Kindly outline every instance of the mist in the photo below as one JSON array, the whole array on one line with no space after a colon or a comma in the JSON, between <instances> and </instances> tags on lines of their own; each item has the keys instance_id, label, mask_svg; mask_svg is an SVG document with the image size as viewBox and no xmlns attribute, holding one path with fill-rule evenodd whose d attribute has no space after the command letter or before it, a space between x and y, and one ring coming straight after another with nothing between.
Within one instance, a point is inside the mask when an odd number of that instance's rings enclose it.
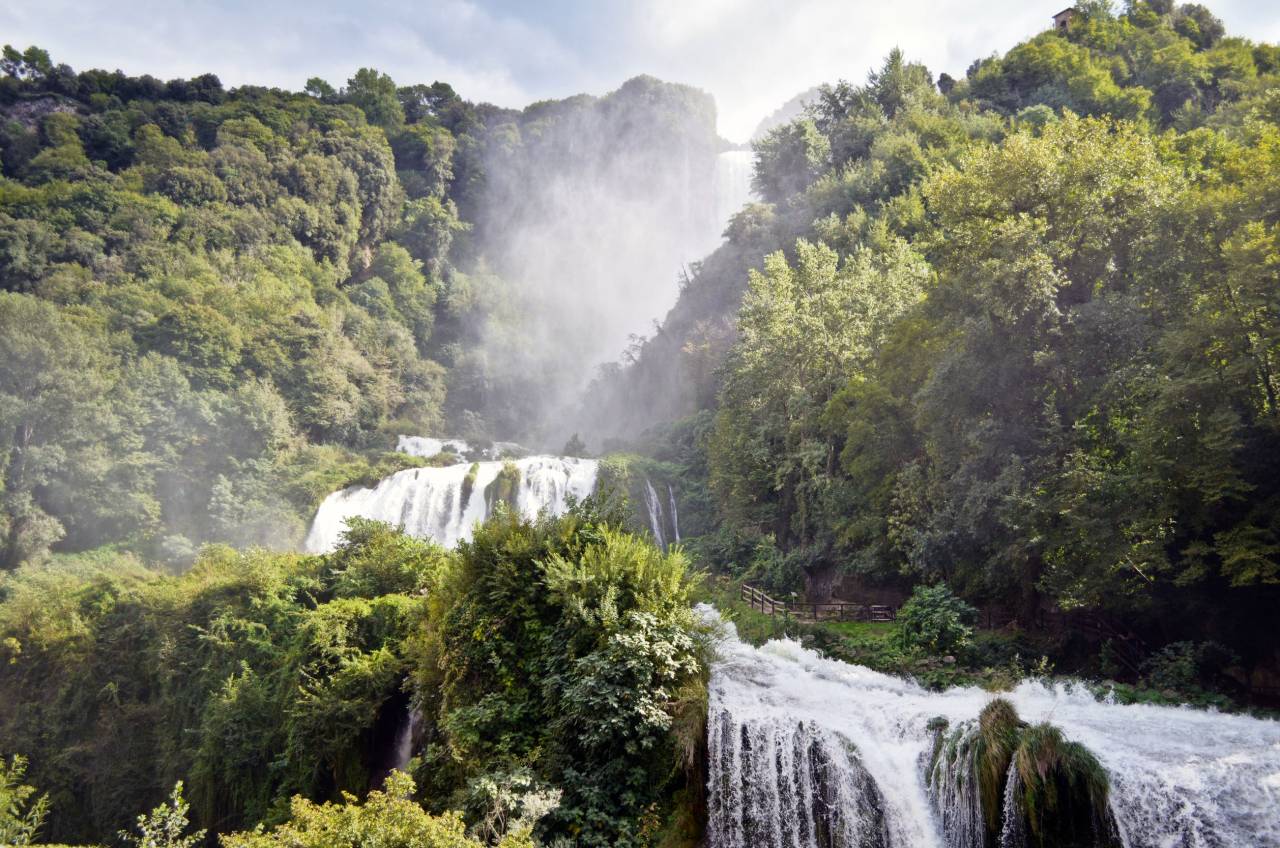
<instances>
[{"instance_id":1,"label":"mist","mask_svg":"<svg viewBox=\"0 0 1280 848\"><path fill-rule=\"evenodd\" d=\"M718 160L727 145L715 135L715 102L697 89L640 76L608 95L532 105L519 113L503 113L489 126L483 161L486 182L476 220L475 245L500 278L508 306L504 317L485 321L474 356L482 357L492 397L500 397L505 407L482 410L495 435L555 450L577 428L570 413L602 363L617 362L675 303L682 275L718 243L727 217L745 198L747 180L742 151L728 152L738 169L730 174Z\"/></svg>"}]
</instances>

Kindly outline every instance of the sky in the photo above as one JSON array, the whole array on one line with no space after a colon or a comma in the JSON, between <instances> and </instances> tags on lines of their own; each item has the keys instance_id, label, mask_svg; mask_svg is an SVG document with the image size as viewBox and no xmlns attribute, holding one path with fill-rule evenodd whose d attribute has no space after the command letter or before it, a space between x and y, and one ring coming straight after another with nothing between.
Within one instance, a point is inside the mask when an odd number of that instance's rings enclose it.
<instances>
[{"instance_id":1,"label":"sky","mask_svg":"<svg viewBox=\"0 0 1280 848\"><path fill-rule=\"evenodd\" d=\"M517 108L533 101L582 93L603 94L640 73L697 86L716 97L720 134L733 141L746 141L759 120L798 93L814 85L844 79L860 82L894 45L938 73L961 75L973 59L1003 51L1048 26L1050 16L1070 1L990 0L942 3L919 0L421 0L338 2L330 0L80 0L11 0L0 6L0 40L22 48L35 43L78 70L97 67L170 79L214 72L228 86L250 83L300 89L308 77L319 76L339 87L358 67L371 66L390 74L400 84L445 80L467 99ZM1233 35L1280 42L1280 4L1270 0L1203 0Z\"/></svg>"}]
</instances>

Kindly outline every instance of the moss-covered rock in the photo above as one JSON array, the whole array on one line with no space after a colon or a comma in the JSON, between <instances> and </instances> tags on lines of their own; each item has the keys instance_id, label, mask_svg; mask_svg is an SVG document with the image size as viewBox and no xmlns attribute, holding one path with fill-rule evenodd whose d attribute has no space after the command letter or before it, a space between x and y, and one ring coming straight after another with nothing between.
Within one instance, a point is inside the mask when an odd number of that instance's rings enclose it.
<instances>
[{"instance_id":1,"label":"moss-covered rock","mask_svg":"<svg viewBox=\"0 0 1280 848\"><path fill-rule=\"evenodd\" d=\"M480 468L479 463L472 463L462 483L461 492L461 500L464 510L472 495Z\"/></svg>"},{"instance_id":2,"label":"moss-covered rock","mask_svg":"<svg viewBox=\"0 0 1280 848\"><path fill-rule=\"evenodd\" d=\"M521 473L518 467L512 461L504 461L503 466L496 477L485 489L485 498L488 513L492 513L499 503L505 503L512 511L516 510L518 494L521 482Z\"/></svg>"},{"instance_id":3,"label":"moss-covered rock","mask_svg":"<svg viewBox=\"0 0 1280 848\"><path fill-rule=\"evenodd\" d=\"M1013 705L998 697L985 707L976 721L965 722L949 733L946 720L934 720L929 726L935 733L934 746L927 767L927 782L949 844L966 848L994 848L1003 844L1036 848L1111 848L1120 844L1108 804L1109 784L1105 769L1083 745L1065 740L1060 730L1046 723L1030 726L1020 720Z\"/></svg>"}]
</instances>

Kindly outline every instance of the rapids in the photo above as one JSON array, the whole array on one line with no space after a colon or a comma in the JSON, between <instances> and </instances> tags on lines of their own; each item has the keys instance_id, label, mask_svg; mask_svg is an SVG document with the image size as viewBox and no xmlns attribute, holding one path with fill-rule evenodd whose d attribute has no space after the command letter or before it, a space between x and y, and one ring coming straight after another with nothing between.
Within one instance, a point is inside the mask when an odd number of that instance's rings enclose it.
<instances>
[{"instance_id":1,"label":"rapids","mask_svg":"<svg viewBox=\"0 0 1280 848\"><path fill-rule=\"evenodd\" d=\"M738 639L732 624L725 624L710 682L708 725L708 845L713 848L901 846L905 848L960 847L973 828L962 798L932 797L925 782L938 716L954 727L974 718L995 695L973 687L931 692L911 682L826 658L792 640L774 640L756 648ZM1029 723L1048 721L1093 752L1110 776L1110 807L1126 848L1273 848L1280 845L1280 722L1181 707L1122 705L1099 699L1082 686L1026 681L1004 696ZM1007 823L1001 845L1021 845L1023 834ZM716 611L702 606L703 615L718 622Z\"/></svg>"}]
</instances>

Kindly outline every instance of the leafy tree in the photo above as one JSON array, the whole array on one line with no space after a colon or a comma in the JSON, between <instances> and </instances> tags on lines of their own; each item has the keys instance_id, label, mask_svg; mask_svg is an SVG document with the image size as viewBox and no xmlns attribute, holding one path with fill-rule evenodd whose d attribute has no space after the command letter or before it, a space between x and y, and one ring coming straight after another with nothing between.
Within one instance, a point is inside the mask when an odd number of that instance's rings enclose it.
<instances>
[{"instance_id":1,"label":"leafy tree","mask_svg":"<svg viewBox=\"0 0 1280 848\"><path fill-rule=\"evenodd\" d=\"M108 397L116 377L103 337L62 315L56 308L29 295L0 292L0 359L7 363L0 377L0 430L4 439L0 524L0 567L12 569L29 557L39 555L66 533L63 524L41 506L40 494L59 477L74 472L77 453L104 443L112 434L112 413Z\"/></svg>"},{"instance_id":2,"label":"leafy tree","mask_svg":"<svg viewBox=\"0 0 1280 848\"><path fill-rule=\"evenodd\" d=\"M363 112L370 123L385 129L393 129L404 123L405 117L404 109L399 100L394 82L390 77L371 68L360 68L348 82L341 95L343 100L356 106ZM312 88L323 97L329 94L321 88Z\"/></svg>"},{"instance_id":3,"label":"leafy tree","mask_svg":"<svg viewBox=\"0 0 1280 848\"><path fill-rule=\"evenodd\" d=\"M751 187L765 200L776 203L802 190L818 176L830 155L829 141L820 134L812 121L802 120L775 129L753 145L756 163Z\"/></svg>"}]
</instances>

